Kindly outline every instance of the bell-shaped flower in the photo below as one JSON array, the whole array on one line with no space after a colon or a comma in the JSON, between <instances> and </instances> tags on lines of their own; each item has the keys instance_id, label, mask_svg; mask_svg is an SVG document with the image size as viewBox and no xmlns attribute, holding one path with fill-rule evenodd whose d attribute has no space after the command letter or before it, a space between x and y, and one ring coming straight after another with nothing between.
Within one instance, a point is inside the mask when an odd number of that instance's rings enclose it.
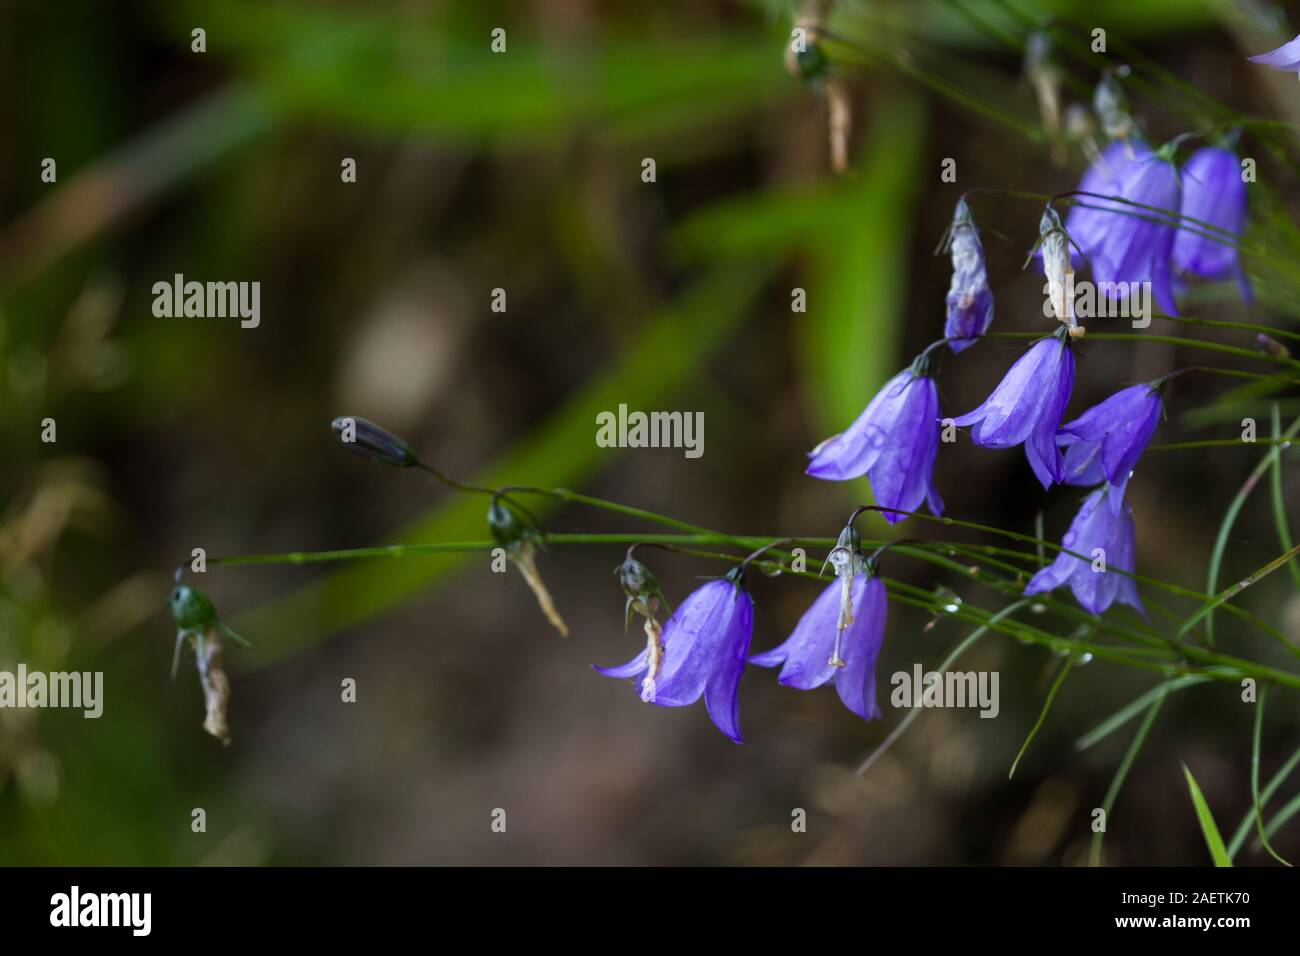
<instances>
[{"instance_id":1,"label":"bell-shaped flower","mask_svg":"<svg viewBox=\"0 0 1300 956\"><path fill-rule=\"evenodd\" d=\"M840 580L828 585L803 615L786 641L773 649L750 658L750 663L765 667L780 667L779 683L805 691L833 682L842 702L850 711L867 720L881 716L875 690L875 669L883 641L887 610L887 597L883 581L871 574L859 571L852 579L849 594L852 611L847 623L841 631L843 594Z\"/></svg>"},{"instance_id":2,"label":"bell-shaped flower","mask_svg":"<svg viewBox=\"0 0 1300 956\"><path fill-rule=\"evenodd\" d=\"M1065 478L1064 461L1055 441L1055 435L1073 388L1075 359L1066 339L1066 330L1063 326L1058 334L1039 340L1014 364L986 401L973 411L952 421L959 426L973 425L972 437L977 445L994 448L1008 448L1023 444L1031 467L1045 488Z\"/></svg>"},{"instance_id":3,"label":"bell-shaped flower","mask_svg":"<svg viewBox=\"0 0 1300 956\"><path fill-rule=\"evenodd\" d=\"M1116 186L1118 196L1128 203L1096 203L1113 208L1100 213L1105 219L1097 223L1098 234L1085 249L1089 256L1092 274L1098 286L1098 295L1113 303L1125 297L1137 283L1150 283L1154 300L1167 314L1177 315L1177 308L1172 283L1171 258L1181 204L1178 174L1172 163L1159 155L1147 155L1126 164Z\"/></svg>"},{"instance_id":4,"label":"bell-shaped flower","mask_svg":"<svg viewBox=\"0 0 1300 956\"><path fill-rule=\"evenodd\" d=\"M1068 584L1082 608L1094 614L1100 614L1116 601L1132 606L1145 617L1146 612L1139 597L1134 579L1120 571L1132 573L1135 567L1134 525L1131 508L1124 501L1116 511L1103 500L1114 491L1103 486L1087 496L1062 540L1063 549L1052 563L1039 571L1030 579L1024 591L1026 595L1044 593Z\"/></svg>"},{"instance_id":5,"label":"bell-shaped flower","mask_svg":"<svg viewBox=\"0 0 1300 956\"><path fill-rule=\"evenodd\" d=\"M952 351L958 353L971 345L986 332L993 318L994 302L986 270L984 253L970 209L965 200L959 200L948 232L945 247L951 254L953 272L946 302L947 310L944 334Z\"/></svg>"},{"instance_id":6,"label":"bell-shaped flower","mask_svg":"<svg viewBox=\"0 0 1300 956\"><path fill-rule=\"evenodd\" d=\"M1123 176L1131 165L1150 156L1151 152L1144 144L1124 141L1114 141L1107 145L1085 172L1077 187L1078 192L1110 196L1119 195L1119 185ZM1078 196L1066 215L1065 228L1069 235L1086 256L1091 256L1094 249L1100 245L1113 221L1112 209L1125 210L1121 204L1109 203L1092 195ZM1075 267L1082 265L1082 258L1076 248L1072 253Z\"/></svg>"},{"instance_id":7,"label":"bell-shaped flower","mask_svg":"<svg viewBox=\"0 0 1300 956\"><path fill-rule=\"evenodd\" d=\"M1252 62L1266 65L1278 70L1300 73L1300 35L1287 43L1269 52L1247 58Z\"/></svg>"},{"instance_id":8,"label":"bell-shaped flower","mask_svg":"<svg viewBox=\"0 0 1300 956\"><path fill-rule=\"evenodd\" d=\"M1235 243L1242 235L1247 213L1247 186L1242 177L1241 165L1235 153L1222 147L1211 146L1196 150L1183 167L1181 216L1185 218L1177 232L1173 247L1173 265L1180 271L1211 280L1236 278L1244 300L1251 301L1252 295Z\"/></svg>"},{"instance_id":9,"label":"bell-shaped flower","mask_svg":"<svg viewBox=\"0 0 1300 956\"><path fill-rule=\"evenodd\" d=\"M933 469L940 441L938 386L928 374L927 360L924 355L911 367L889 380L847 430L822 442L808 456L812 459L805 473L825 480L848 480L868 474L876 502L885 508L908 512L917 510L924 499L935 516L942 514L943 502L933 486ZM885 511L885 518L893 524L907 515Z\"/></svg>"},{"instance_id":10,"label":"bell-shaped flower","mask_svg":"<svg viewBox=\"0 0 1300 956\"><path fill-rule=\"evenodd\" d=\"M1124 388L1087 410L1076 419L1061 426L1056 437L1056 443L1064 449L1066 484L1090 486L1105 482L1110 484L1109 504L1116 515L1121 509L1125 488L1132 471L1151 438L1161 418L1162 402L1158 388L1146 383Z\"/></svg>"},{"instance_id":11,"label":"bell-shaped flower","mask_svg":"<svg viewBox=\"0 0 1300 956\"><path fill-rule=\"evenodd\" d=\"M741 585L741 574L734 572L725 578L709 581L684 599L662 629L662 658L653 681L653 699L642 698L660 706L676 707L691 705L703 696L708 714L719 729L738 744L742 742L739 723L738 688L751 643L753 620L753 602ZM635 679L642 690L650 667L650 649L646 649L624 665L596 670L607 677Z\"/></svg>"}]
</instances>

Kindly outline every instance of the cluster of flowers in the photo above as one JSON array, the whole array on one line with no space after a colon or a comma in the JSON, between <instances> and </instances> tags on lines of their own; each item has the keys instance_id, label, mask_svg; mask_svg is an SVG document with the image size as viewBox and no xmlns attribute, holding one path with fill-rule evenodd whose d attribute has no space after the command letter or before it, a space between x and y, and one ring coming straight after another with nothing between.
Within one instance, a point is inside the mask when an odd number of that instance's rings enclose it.
<instances>
[{"instance_id":1,"label":"cluster of flowers","mask_svg":"<svg viewBox=\"0 0 1300 956\"><path fill-rule=\"evenodd\" d=\"M1023 593L1031 596L1068 585L1082 608L1099 615L1117 601L1146 616L1134 579L1134 519L1125 488L1162 415L1163 380L1126 387L1062 425L1075 380L1073 341L1084 334L1067 305L1056 302L1057 330L1032 345L978 408L947 422L970 427L974 443L993 449L1023 445L1031 468L1046 490L1054 484L1090 487L1053 562L1032 576ZM1064 224L1049 203L1036 244L1051 296L1056 297L1076 265L1087 264L1097 285L1116 297L1147 282L1161 308L1176 315L1175 284L1191 277L1216 280L1235 278L1250 295L1236 245L1246 220L1246 190L1238 158L1226 145L1197 149L1179 171L1172 161L1177 141L1156 152L1131 137L1113 142L1097 155L1083 177ZM661 629L647 627L648 648L623 666L597 669L608 677L637 679L643 699L664 706L684 706L704 698L709 715L721 731L739 743L738 688L745 663L780 669L779 683L806 691L832 682L848 709L866 720L879 716L874 672L884 636L887 607L886 589L876 575L877 555L862 556L851 519L829 559L838 577L813 602L786 641L772 650L750 656L754 604L743 587L744 565L690 593ZM932 477L944 426L929 357L938 346L962 353L988 331L995 310L984 255L970 206L959 200L945 243L953 261L944 336L883 386L850 427L814 448L806 473L828 481L869 477L877 504L892 524L925 503L938 516L943 506ZM631 602L647 603L649 592L624 583ZM624 568L625 577L654 581L643 566Z\"/></svg>"}]
</instances>

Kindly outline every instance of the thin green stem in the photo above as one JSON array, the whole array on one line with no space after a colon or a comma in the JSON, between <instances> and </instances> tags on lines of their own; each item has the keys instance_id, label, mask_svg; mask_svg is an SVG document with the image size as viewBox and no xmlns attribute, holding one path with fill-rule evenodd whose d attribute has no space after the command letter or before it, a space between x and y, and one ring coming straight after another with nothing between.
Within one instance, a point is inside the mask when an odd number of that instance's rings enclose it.
<instances>
[{"instance_id":1,"label":"thin green stem","mask_svg":"<svg viewBox=\"0 0 1300 956\"><path fill-rule=\"evenodd\" d=\"M1012 779L1020 761L1045 721L1048 713L1059 689L1070 672L1075 661L1072 654L1064 664L1049 690L1038 718L1032 727L1009 769L1008 779Z\"/></svg>"},{"instance_id":2,"label":"thin green stem","mask_svg":"<svg viewBox=\"0 0 1300 956\"><path fill-rule=\"evenodd\" d=\"M1252 745L1251 776L1251 791L1260 841L1268 853L1285 866L1291 867L1290 863L1278 854L1269 841L1265 829L1259 787L1259 773L1262 730L1267 684L1259 687L1259 693L1256 708Z\"/></svg>"},{"instance_id":3,"label":"thin green stem","mask_svg":"<svg viewBox=\"0 0 1300 956\"><path fill-rule=\"evenodd\" d=\"M1230 503L1221 522L1211 554L1207 571L1207 592L1212 594L1216 591L1218 576L1229 535L1238 515L1252 491L1265 473L1280 456L1280 446L1274 446L1252 471ZM1273 567L1269 565L1245 579L1237 585L1212 599L1198 612L1186 621L1178 632L1179 639L1190 630L1201 617L1205 617L1205 631L1208 642L1213 647L1213 610L1233 595L1271 571ZM1286 440L1293 439L1300 430L1299 416L1281 437Z\"/></svg>"},{"instance_id":4,"label":"thin green stem","mask_svg":"<svg viewBox=\"0 0 1300 956\"><path fill-rule=\"evenodd\" d=\"M1300 748L1298 748L1276 773L1261 793L1257 802L1261 807L1266 805L1285 782L1290 775L1300 763ZM1253 806L1242 818L1228 846L1229 857L1234 857L1244 845L1249 834L1255 817L1255 807Z\"/></svg>"},{"instance_id":5,"label":"thin green stem","mask_svg":"<svg viewBox=\"0 0 1300 956\"><path fill-rule=\"evenodd\" d=\"M1290 551L1293 545L1289 525L1283 488L1281 454L1274 459L1270 475L1270 486L1276 527L1282 551ZM1271 425L1272 441L1281 443L1280 409L1275 401L1271 408ZM1300 562L1292 560L1287 562L1287 567L1297 587L1300 588Z\"/></svg>"},{"instance_id":6,"label":"thin green stem","mask_svg":"<svg viewBox=\"0 0 1300 956\"><path fill-rule=\"evenodd\" d=\"M1103 828L1093 835L1090 850L1090 866L1100 866L1103 840L1105 832L1110 827L1112 809L1128 773L1149 732L1152 725L1163 704L1169 687L1166 683L1163 691L1157 695L1147 710L1143 721L1134 737L1119 766L1103 801Z\"/></svg>"}]
</instances>

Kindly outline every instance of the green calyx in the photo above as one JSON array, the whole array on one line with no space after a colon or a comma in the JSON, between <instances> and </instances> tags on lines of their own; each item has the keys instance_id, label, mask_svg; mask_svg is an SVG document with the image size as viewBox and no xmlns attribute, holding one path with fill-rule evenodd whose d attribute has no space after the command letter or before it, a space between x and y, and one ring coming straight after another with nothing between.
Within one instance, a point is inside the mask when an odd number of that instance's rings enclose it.
<instances>
[{"instance_id":1,"label":"green calyx","mask_svg":"<svg viewBox=\"0 0 1300 956\"><path fill-rule=\"evenodd\" d=\"M219 622L215 608L210 598L204 592L184 584L177 584L170 595L169 606L172 617L179 630L186 632L201 632L218 626Z\"/></svg>"}]
</instances>

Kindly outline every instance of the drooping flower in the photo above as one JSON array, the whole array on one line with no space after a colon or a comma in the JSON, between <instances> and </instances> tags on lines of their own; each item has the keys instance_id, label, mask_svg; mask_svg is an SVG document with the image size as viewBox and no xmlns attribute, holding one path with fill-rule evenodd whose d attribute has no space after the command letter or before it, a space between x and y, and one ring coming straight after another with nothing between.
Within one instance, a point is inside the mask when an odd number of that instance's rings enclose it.
<instances>
[{"instance_id":1,"label":"drooping flower","mask_svg":"<svg viewBox=\"0 0 1300 956\"><path fill-rule=\"evenodd\" d=\"M984 253L969 206L964 200L958 200L945 245L951 254L953 273L946 301L947 311L944 335L952 352L958 353L971 345L986 332L993 318L994 302L986 270Z\"/></svg>"},{"instance_id":2,"label":"drooping flower","mask_svg":"<svg viewBox=\"0 0 1300 956\"><path fill-rule=\"evenodd\" d=\"M1039 340L1014 364L986 401L974 411L953 420L958 426L973 425L972 437L977 445L994 448L1009 448L1023 443L1030 465L1045 488L1065 478L1064 460L1055 442L1055 435L1073 388L1075 361L1066 337L1066 331L1063 326L1059 333Z\"/></svg>"},{"instance_id":3,"label":"drooping flower","mask_svg":"<svg viewBox=\"0 0 1300 956\"><path fill-rule=\"evenodd\" d=\"M1121 509L1125 488L1132 471L1160 421L1162 403L1159 388L1144 383L1123 389L1088 409L1076 419L1061 426L1056 437L1056 443L1064 448L1066 484L1092 486L1106 481L1110 486L1110 506L1116 515Z\"/></svg>"},{"instance_id":4,"label":"drooping flower","mask_svg":"<svg viewBox=\"0 0 1300 956\"><path fill-rule=\"evenodd\" d=\"M932 485L933 469L940 439L939 401L936 383L928 374L928 359L923 353L911 367L890 379L847 430L826 440L809 453L811 461L805 473L825 480L848 480L868 474L877 503L887 508L914 512L925 499L934 515L941 515L944 503ZM885 518L892 523L902 520L906 515L885 511Z\"/></svg>"},{"instance_id":5,"label":"drooping flower","mask_svg":"<svg viewBox=\"0 0 1300 956\"><path fill-rule=\"evenodd\" d=\"M1300 35L1287 43L1269 52L1247 58L1252 62L1263 64L1278 70L1300 73Z\"/></svg>"},{"instance_id":6,"label":"drooping flower","mask_svg":"<svg viewBox=\"0 0 1300 956\"><path fill-rule=\"evenodd\" d=\"M1124 166L1115 187L1115 194L1128 203L1111 203L1104 200L1086 200L1091 204L1106 207L1090 227L1089 245L1081 244L1088 255L1093 277L1098 285L1098 295L1113 303L1126 297L1138 283L1150 283L1154 299L1167 314L1178 315L1172 284L1171 258L1181 202L1178 176L1174 165L1161 155L1149 154L1137 158Z\"/></svg>"},{"instance_id":7,"label":"drooping flower","mask_svg":"<svg viewBox=\"0 0 1300 956\"><path fill-rule=\"evenodd\" d=\"M1044 212L1040 220L1039 246L1044 274L1047 281L1045 289L1048 308L1044 310L1064 325L1071 335L1076 337L1084 334L1076 321L1074 305L1074 272L1069 238L1056 211L1049 207Z\"/></svg>"},{"instance_id":8,"label":"drooping flower","mask_svg":"<svg viewBox=\"0 0 1300 956\"><path fill-rule=\"evenodd\" d=\"M643 615L646 640L646 669L641 681L641 696L645 702L655 702L657 691L657 681L664 657L664 647L662 639L662 628L657 619L657 614L661 606L671 609L656 579L647 567L633 556L637 544L629 548L626 560L615 570L626 597L625 612L625 631L634 613Z\"/></svg>"},{"instance_id":9,"label":"drooping flower","mask_svg":"<svg viewBox=\"0 0 1300 956\"><path fill-rule=\"evenodd\" d=\"M1114 141L1107 145L1085 172L1077 187L1078 192L1110 196L1119 195L1119 184L1129 166L1150 156L1150 150L1141 142ZM1113 221L1113 214L1106 210L1114 208L1124 210L1122 205L1085 195L1069 208L1065 222L1066 231L1086 256L1090 256L1104 238ZM1075 267L1083 264L1077 248L1072 254Z\"/></svg>"},{"instance_id":10,"label":"drooping flower","mask_svg":"<svg viewBox=\"0 0 1300 956\"><path fill-rule=\"evenodd\" d=\"M1145 617L1146 612L1139 597L1134 579L1119 571L1132 573L1135 568L1134 524L1131 509L1126 502L1116 511L1102 500L1115 492L1103 486L1087 496L1062 540L1062 547L1085 557L1078 557L1063 550L1052 563L1035 574L1024 589L1026 595L1044 593L1068 584L1082 608L1094 614L1100 614L1116 601L1132 606Z\"/></svg>"},{"instance_id":11,"label":"drooping flower","mask_svg":"<svg viewBox=\"0 0 1300 956\"><path fill-rule=\"evenodd\" d=\"M1240 163L1235 153L1225 147L1209 146L1198 150L1189 158L1182 171L1183 185L1181 215L1186 218L1177 232L1173 248L1173 264L1178 270L1207 279L1236 278L1243 297L1248 303L1252 298L1251 289L1232 238L1241 236L1245 224L1247 209L1247 186L1243 180ZM1214 227L1232 235L1220 236L1213 232Z\"/></svg>"},{"instance_id":12,"label":"drooping flower","mask_svg":"<svg viewBox=\"0 0 1300 956\"><path fill-rule=\"evenodd\" d=\"M725 578L709 581L684 599L663 628L663 656L653 691L653 704L671 707L688 706L703 697L708 714L720 731L738 743L742 742L739 723L738 688L751 642L754 604L742 585L743 573L738 568ZM641 687L649 668L649 648L624 665L608 668L594 668L603 675L621 679L635 678Z\"/></svg>"},{"instance_id":13,"label":"drooping flower","mask_svg":"<svg viewBox=\"0 0 1300 956\"><path fill-rule=\"evenodd\" d=\"M779 683L805 691L833 682L845 707L865 720L882 716L875 694L875 668L883 641L887 610L886 590L880 578L861 570L851 580L851 619L841 633L838 626L841 619L841 581L833 582L825 588L803 615L789 637L778 647L750 658L750 663L765 667L780 667Z\"/></svg>"},{"instance_id":14,"label":"drooping flower","mask_svg":"<svg viewBox=\"0 0 1300 956\"><path fill-rule=\"evenodd\" d=\"M543 534L534 520L516 505L512 505L500 496L493 495L487 515L487 523L493 539L504 549L507 559L515 564L535 597L541 610L553 627L564 637L569 636L569 630L559 613L539 571L536 560L537 545L542 541Z\"/></svg>"},{"instance_id":15,"label":"drooping flower","mask_svg":"<svg viewBox=\"0 0 1300 956\"><path fill-rule=\"evenodd\" d=\"M220 621L211 599L202 591L182 583L178 570L175 585L169 597L169 609L177 630L172 669L173 679L177 674L182 646L187 644L193 649L205 703L204 730L225 745L229 745L230 737L227 713L230 693L230 682L224 670L223 634L242 646L249 646L240 636Z\"/></svg>"}]
</instances>

